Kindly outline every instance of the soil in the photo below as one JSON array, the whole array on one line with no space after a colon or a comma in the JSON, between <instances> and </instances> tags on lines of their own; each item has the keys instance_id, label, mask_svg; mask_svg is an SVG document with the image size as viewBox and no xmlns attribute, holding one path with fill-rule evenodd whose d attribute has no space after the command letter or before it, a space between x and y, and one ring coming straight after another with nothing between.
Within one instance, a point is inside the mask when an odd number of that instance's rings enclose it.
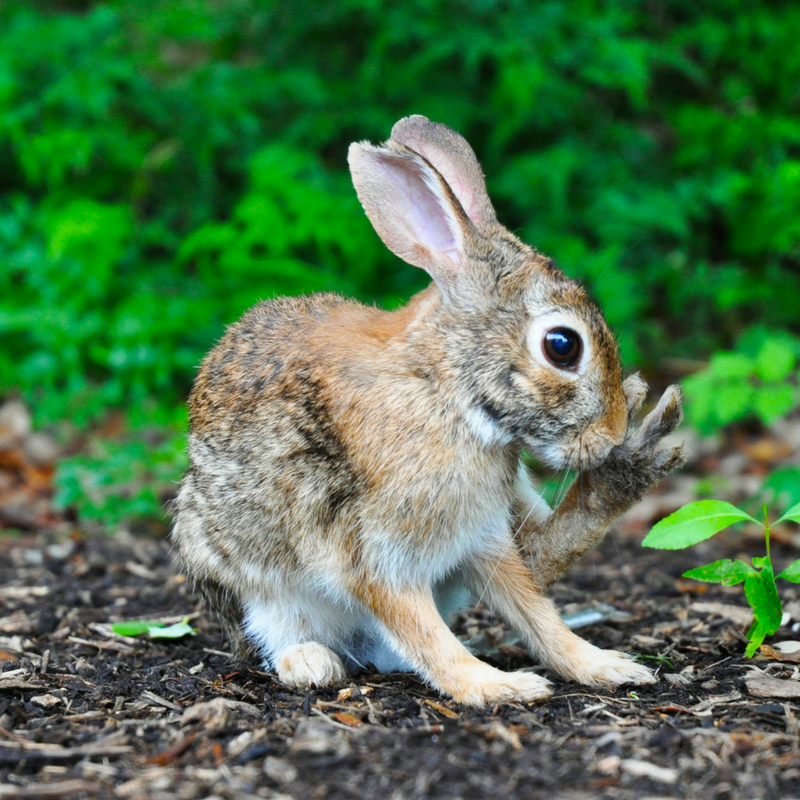
<instances>
[{"instance_id":1,"label":"soil","mask_svg":"<svg viewBox=\"0 0 800 800\"><path fill-rule=\"evenodd\" d=\"M582 635L600 646L635 652L659 672L655 686L595 691L554 678L556 696L538 705L505 705L478 711L457 705L409 675L357 673L340 687L303 693L283 685L255 665L232 659L218 625L206 616L174 562L166 541L128 537L59 538L39 533L0 540L0 798L422 798L795 798L800 797L800 652L782 652L774 647L780 640L800 639L800 586L782 585L784 608L791 617L755 660L743 657L749 614L739 588L711 586L680 578L683 570L723 556L760 555L763 544L755 532L719 537L690 551L671 553L640 549L641 521L632 518L583 561L552 592L564 612L607 603L622 613L581 630ZM459 634L483 645L485 658L503 669L538 668L485 610L478 608L455 622ZM177 640L120 637L110 630L111 621L137 619L180 620L188 614L198 634ZM774 543L773 558L779 566L797 557L795 525Z\"/></svg>"}]
</instances>

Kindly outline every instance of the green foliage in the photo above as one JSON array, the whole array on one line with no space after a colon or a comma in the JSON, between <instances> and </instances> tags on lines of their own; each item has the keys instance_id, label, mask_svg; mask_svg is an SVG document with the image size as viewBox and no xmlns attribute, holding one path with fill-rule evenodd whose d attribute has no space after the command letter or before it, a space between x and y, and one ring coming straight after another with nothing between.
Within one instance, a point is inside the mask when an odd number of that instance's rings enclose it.
<instances>
[{"instance_id":1,"label":"green foliage","mask_svg":"<svg viewBox=\"0 0 800 800\"><path fill-rule=\"evenodd\" d=\"M787 3L621 3L610 0L511 2L506 0L308 1L302 9L270 0L32 3L11 0L0 7L0 392L26 396L39 424L68 419L81 428L123 408L135 422L153 399L162 409L182 403L202 354L247 305L277 294L333 289L391 307L425 284L426 277L387 253L362 216L346 173L345 148L354 139L384 139L397 117L424 113L463 132L479 153L501 220L590 286L618 333L627 363L653 367L665 356L702 360L729 349L748 326L768 327L776 344L797 335L800 174L799 8ZM751 413L770 421L797 402L795 378L780 377L788 352L763 340L764 356L737 350L691 380L689 412L704 431ZM717 409L704 399L714 390L724 398ZM739 397L729 387L739 379L749 387ZM76 485L67 468L61 487Z\"/></svg>"},{"instance_id":2,"label":"green foliage","mask_svg":"<svg viewBox=\"0 0 800 800\"><path fill-rule=\"evenodd\" d=\"M762 486L762 492L765 502L779 508L787 508L800 502L800 467L788 467L772 473L764 482Z\"/></svg>"},{"instance_id":3,"label":"green foliage","mask_svg":"<svg viewBox=\"0 0 800 800\"><path fill-rule=\"evenodd\" d=\"M198 632L188 622L188 616L180 622L169 625L156 621L130 621L113 623L111 627L113 632L118 635L133 637L145 634L154 639L177 639L189 635L194 635Z\"/></svg>"},{"instance_id":4,"label":"green foliage","mask_svg":"<svg viewBox=\"0 0 800 800\"><path fill-rule=\"evenodd\" d=\"M770 554L770 526L764 505L764 531L767 556L752 558L752 566L741 560L722 559L684 573L684 577L731 586L744 582L744 594L754 613L754 621L747 634L749 641L745 653L748 658L753 656L765 638L778 630L782 619L782 607L775 582L776 577L800 584L800 558L775 577ZM759 524L753 517L724 501L706 500L688 504L655 525L642 542L643 546L661 549L683 549L705 540L733 523L746 520ZM789 521L800 523L800 502L785 512L773 525Z\"/></svg>"},{"instance_id":5,"label":"green foliage","mask_svg":"<svg viewBox=\"0 0 800 800\"><path fill-rule=\"evenodd\" d=\"M746 598L753 611L755 619L747 635L750 640L745 652L748 657L752 657L767 635L772 635L778 630L782 619L782 605L778 595L770 557L766 556L762 558L754 557L753 564L757 569L752 573L746 576L744 588Z\"/></svg>"},{"instance_id":6,"label":"green foliage","mask_svg":"<svg viewBox=\"0 0 800 800\"><path fill-rule=\"evenodd\" d=\"M745 581L748 576L756 572L752 566L740 560L723 559L701 567L686 571L683 576L698 580L715 583L720 583L727 586L733 586Z\"/></svg>"},{"instance_id":7,"label":"green foliage","mask_svg":"<svg viewBox=\"0 0 800 800\"><path fill-rule=\"evenodd\" d=\"M683 385L687 400L687 419L703 433L708 434L725 425L755 416L768 426L800 405L800 391L798 387L798 362L800 358L800 339L786 334L780 335L765 329L753 329L743 336L736 351L715 353L706 368L684 380Z\"/></svg>"},{"instance_id":8,"label":"green foliage","mask_svg":"<svg viewBox=\"0 0 800 800\"><path fill-rule=\"evenodd\" d=\"M55 505L62 508L74 507L82 519L99 521L115 525L127 520L142 517L164 518L167 512L165 501L174 491L176 483L188 465L185 436L185 424L163 420L160 424L147 426L139 425L134 433L110 438L92 437L84 452L66 458L59 464L59 477Z\"/></svg>"}]
</instances>

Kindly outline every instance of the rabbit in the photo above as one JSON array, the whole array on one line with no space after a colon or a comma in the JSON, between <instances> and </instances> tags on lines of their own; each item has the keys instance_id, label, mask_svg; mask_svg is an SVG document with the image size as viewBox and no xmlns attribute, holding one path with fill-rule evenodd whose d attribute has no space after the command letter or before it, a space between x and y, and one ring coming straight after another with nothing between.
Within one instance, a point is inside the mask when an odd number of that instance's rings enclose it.
<instances>
[{"instance_id":1,"label":"rabbit","mask_svg":"<svg viewBox=\"0 0 800 800\"><path fill-rule=\"evenodd\" d=\"M299 688L333 685L357 667L413 671L437 690L466 705L541 701L552 694L552 683L538 673L500 671L472 655L444 622L450 610L479 597L517 631L541 663L564 679L595 687L653 683L652 673L623 653L599 649L570 631L545 593L548 587L657 481L683 462L682 447L661 442L682 420L679 388L670 387L640 427L632 423L647 389L638 375L623 380L618 346L596 303L549 259L523 243L497 221L476 156L464 137L417 114L397 121L386 144L352 143L347 157L358 197L377 234L395 255L430 274L432 284L391 313L327 293L262 301L232 325L202 363L190 397L190 466L180 488L173 537L188 573L218 615L237 654L258 658L282 683ZM524 448L554 467L580 471L561 504L550 510L519 458Z\"/></svg>"}]
</instances>

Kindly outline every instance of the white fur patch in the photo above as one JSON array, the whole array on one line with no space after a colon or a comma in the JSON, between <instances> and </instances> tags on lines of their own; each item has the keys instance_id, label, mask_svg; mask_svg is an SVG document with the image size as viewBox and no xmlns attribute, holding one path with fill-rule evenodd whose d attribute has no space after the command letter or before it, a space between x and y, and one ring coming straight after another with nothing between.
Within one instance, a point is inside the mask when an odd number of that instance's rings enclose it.
<instances>
[{"instance_id":1,"label":"white fur patch","mask_svg":"<svg viewBox=\"0 0 800 800\"><path fill-rule=\"evenodd\" d=\"M390 645L382 625L365 609L343 596L337 600L310 586L284 587L274 601L254 600L245 601L243 627L245 635L256 646L266 669L279 669L282 658L294 652L297 646L313 643L325 646L342 659L350 670L372 663L380 672L410 669L410 667Z\"/></svg>"},{"instance_id":2,"label":"white fur patch","mask_svg":"<svg viewBox=\"0 0 800 800\"><path fill-rule=\"evenodd\" d=\"M540 525L545 523L549 518L552 512L544 498L536 489L524 464L520 462L518 466L515 484L516 496L523 506L524 514Z\"/></svg>"},{"instance_id":3,"label":"white fur patch","mask_svg":"<svg viewBox=\"0 0 800 800\"><path fill-rule=\"evenodd\" d=\"M474 407L468 407L464 413L465 419L471 431L481 443L488 447L508 445L511 442L512 438L507 432L502 430L486 413L479 409Z\"/></svg>"}]
</instances>

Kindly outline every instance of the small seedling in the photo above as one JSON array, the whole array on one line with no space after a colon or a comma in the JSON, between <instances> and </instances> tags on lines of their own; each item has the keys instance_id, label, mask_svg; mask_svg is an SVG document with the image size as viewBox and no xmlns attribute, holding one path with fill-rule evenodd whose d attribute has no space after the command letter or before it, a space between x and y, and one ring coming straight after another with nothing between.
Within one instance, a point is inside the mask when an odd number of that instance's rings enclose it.
<instances>
[{"instance_id":1,"label":"small seedling","mask_svg":"<svg viewBox=\"0 0 800 800\"><path fill-rule=\"evenodd\" d=\"M134 637L139 635L148 634L151 638L176 639L188 635L196 635L196 630L188 623L189 617L185 617L181 622L170 625L157 621L132 621L113 623L112 628L113 632L119 635Z\"/></svg>"},{"instance_id":2,"label":"small seedling","mask_svg":"<svg viewBox=\"0 0 800 800\"><path fill-rule=\"evenodd\" d=\"M780 573L775 576L770 553L770 525L765 504L763 524L748 514L727 502L714 500L701 500L684 506L655 525L641 543L647 547L673 550L686 548L707 539L736 522L749 521L764 527L766 547L766 557L752 557L752 565L738 559L723 559L685 572L684 577L731 586L744 582L745 596L754 613L754 621L747 634L749 641L745 654L752 657L767 635L772 635L778 630L782 619L782 605L778 595L775 580L779 578L795 583L800 583L800 559L796 560ZM781 516L772 526L787 521L800 522L800 502Z\"/></svg>"}]
</instances>

